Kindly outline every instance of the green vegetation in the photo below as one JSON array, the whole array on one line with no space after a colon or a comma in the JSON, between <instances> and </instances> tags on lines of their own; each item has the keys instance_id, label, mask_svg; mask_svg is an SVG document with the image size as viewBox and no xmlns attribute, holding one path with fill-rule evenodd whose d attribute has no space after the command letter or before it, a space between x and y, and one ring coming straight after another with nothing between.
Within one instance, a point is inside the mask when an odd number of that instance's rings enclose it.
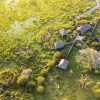
<instances>
[{"instance_id":1,"label":"green vegetation","mask_svg":"<svg viewBox=\"0 0 100 100\"><path fill-rule=\"evenodd\" d=\"M84 48L80 42L76 43L76 44L68 59L70 63L67 70L65 71L55 68L55 65L58 64L61 58L65 57L65 54L68 52L70 45L66 45L64 49L59 51L54 49L54 43L57 41L70 42L74 39L77 34L76 29L77 27L86 23L91 22L95 23L96 19L100 17L100 8L90 14L82 17L76 21L74 20L75 16L82 13L86 11L90 8L95 5L95 0L38 0L13 0L15 1L7 0L1 0L0 3L0 100L58 100L58 98L61 100L96 100L95 95L97 88L93 87L97 81L100 81L99 76L98 78L99 72L96 68L95 72L97 74L85 72L85 71L76 61L76 55L79 50ZM86 43L98 51L99 44L93 40L89 39L86 36L90 33L88 32L83 35ZM62 28L65 28L69 36L65 38L60 37L58 30ZM97 34L99 33L99 24L94 33ZM97 37L100 35L96 35Z\"/></svg>"},{"instance_id":2,"label":"green vegetation","mask_svg":"<svg viewBox=\"0 0 100 100\"><path fill-rule=\"evenodd\" d=\"M58 98L62 100L63 100L63 97L65 100L69 99L68 100L97 100L94 96L92 92L92 86L96 85L95 84L95 82L100 81L99 75L96 75L92 73L92 74L88 72L85 72L84 69L77 64L76 61L75 61L78 50L78 49L74 47L74 48L70 55L68 59L70 62L67 70L65 71L64 71L60 69L51 69L53 70L49 72L46 79L45 91L44 92L42 95L39 95L34 92L36 100L58 100ZM82 89L82 86L86 86L84 87ZM85 85L82 84L86 83L85 84ZM81 81L82 79L82 83Z\"/></svg>"},{"instance_id":3,"label":"green vegetation","mask_svg":"<svg viewBox=\"0 0 100 100\"><path fill-rule=\"evenodd\" d=\"M100 34L100 21L99 21L95 30L94 31L93 37L99 38Z\"/></svg>"},{"instance_id":4,"label":"green vegetation","mask_svg":"<svg viewBox=\"0 0 100 100\"><path fill-rule=\"evenodd\" d=\"M37 77L37 83L39 84L43 84L45 80L45 78L41 76L39 77Z\"/></svg>"},{"instance_id":5,"label":"green vegetation","mask_svg":"<svg viewBox=\"0 0 100 100\"><path fill-rule=\"evenodd\" d=\"M100 98L100 82L97 82L95 86L94 84L94 87L92 89L93 93L96 98Z\"/></svg>"},{"instance_id":6,"label":"green vegetation","mask_svg":"<svg viewBox=\"0 0 100 100\"><path fill-rule=\"evenodd\" d=\"M43 93L44 91L44 87L42 86L38 86L37 89L38 94L39 93Z\"/></svg>"}]
</instances>

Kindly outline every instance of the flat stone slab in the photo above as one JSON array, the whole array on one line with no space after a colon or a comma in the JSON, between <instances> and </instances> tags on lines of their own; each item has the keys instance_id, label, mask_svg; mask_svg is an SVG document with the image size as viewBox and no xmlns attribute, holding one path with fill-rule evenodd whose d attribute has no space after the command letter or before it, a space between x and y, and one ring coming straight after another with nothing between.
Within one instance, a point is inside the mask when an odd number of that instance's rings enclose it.
<instances>
[{"instance_id":1,"label":"flat stone slab","mask_svg":"<svg viewBox=\"0 0 100 100\"><path fill-rule=\"evenodd\" d=\"M61 35L63 37L68 35L65 29L61 29L60 31L59 29L59 32Z\"/></svg>"},{"instance_id":2,"label":"flat stone slab","mask_svg":"<svg viewBox=\"0 0 100 100\"><path fill-rule=\"evenodd\" d=\"M58 65L57 67L62 69L65 70L67 69L69 62L69 61L65 59L61 59L61 60Z\"/></svg>"},{"instance_id":3,"label":"flat stone slab","mask_svg":"<svg viewBox=\"0 0 100 100\"><path fill-rule=\"evenodd\" d=\"M66 45L61 41L56 42L54 43L55 49L59 49L64 47Z\"/></svg>"},{"instance_id":4,"label":"flat stone slab","mask_svg":"<svg viewBox=\"0 0 100 100\"><path fill-rule=\"evenodd\" d=\"M89 24L86 24L80 27L78 27L77 31L81 32L82 33L86 32L91 29L93 28L93 26Z\"/></svg>"},{"instance_id":5,"label":"flat stone slab","mask_svg":"<svg viewBox=\"0 0 100 100\"><path fill-rule=\"evenodd\" d=\"M78 36L74 39L77 40L82 41L83 39L83 37L82 36Z\"/></svg>"}]
</instances>

